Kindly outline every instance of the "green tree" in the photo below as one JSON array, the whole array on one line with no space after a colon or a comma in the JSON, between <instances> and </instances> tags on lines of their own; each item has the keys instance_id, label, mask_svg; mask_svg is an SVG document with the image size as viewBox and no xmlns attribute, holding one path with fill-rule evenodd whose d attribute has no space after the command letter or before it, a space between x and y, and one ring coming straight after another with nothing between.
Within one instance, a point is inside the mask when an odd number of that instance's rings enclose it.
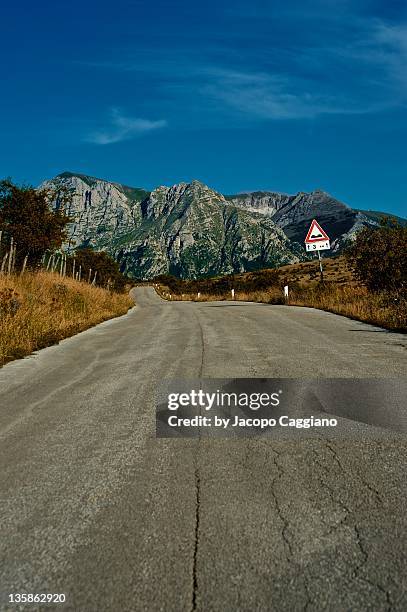
<instances>
[{"instance_id":1,"label":"green tree","mask_svg":"<svg viewBox=\"0 0 407 612\"><path fill-rule=\"evenodd\" d=\"M62 210L51 210L49 204L53 194L45 190L37 190L31 186L17 186L10 179L0 181L0 229L2 233L3 244L9 244L12 237L17 247L16 256L18 266L27 254L29 265L34 266L40 261L45 251L58 249L66 238L66 226L69 220ZM64 195L59 194L60 201Z\"/></svg>"},{"instance_id":2,"label":"green tree","mask_svg":"<svg viewBox=\"0 0 407 612\"><path fill-rule=\"evenodd\" d=\"M387 291L402 294L407 290L407 227L403 227L387 219L383 221L381 227L366 226L357 234L356 239L346 250L345 254L357 278L365 284L369 290L374 292Z\"/></svg>"},{"instance_id":3,"label":"green tree","mask_svg":"<svg viewBox=\"0 0 407 612\"><path fill-rule=\"evenodd\" d=\"M68 274L72 274L75 258L75 273L81 271L81 279L93 282L96 272L96 277L95 284L99 286L105 287L109 286L113 291L124 291L126 284L130 281L120 271L119 264L105 252L98 252L88 248L79 249L67 259L67 270Z\"/></svg>"}]
</instances>

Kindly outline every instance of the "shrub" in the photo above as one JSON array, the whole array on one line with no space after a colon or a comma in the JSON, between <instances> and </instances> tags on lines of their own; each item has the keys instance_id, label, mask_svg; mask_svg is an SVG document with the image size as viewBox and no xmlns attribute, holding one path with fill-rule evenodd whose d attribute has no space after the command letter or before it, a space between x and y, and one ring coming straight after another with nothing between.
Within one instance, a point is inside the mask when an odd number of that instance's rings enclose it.
<instances>
[{"instance_id":1,"label":"shrub","mask_svg":"<svg viewBox=\"0 0 407 612\"><path fill-rule=\"evenodd\" d=\"M75 269L77 273L81 268L81 276L82 280L95 279L95 284L99 286L111 288L109 289L120 292L124 291L128 280L120 271L118 263L111 257L107 253L94 251L89 248L84 249L79 249L72 255L67 258L67 274L72 275L75 258Z\"/></svg>"},{"instance_id":2,"label":"shrub","mask_svg":"<svg viewBox=\"0 0 407 612\"><path fill-rule=\"evenodd\" d=\"M362 229L357 235L355 242L346 249L346 256L357 278L372 292L388 291L401 294L406 291L407 283L407 227L402 227L386 220L379 228L369 226Z\"/></svg>"},{"instance_id":3,"label":"shrub","mask_svg":"<svg viewBox=\"0 0 407 612\"><path fill-rule=\"evenodd\" d=\"M30 266L38 264L46 250L54 250L60 247L66 237L65 228L70 219L60 210L52 211L49 206L50 191L39 191L30 186L17 186L9 179L0 181L0 229L3 235L3 241L10 243L12 237L16 245L16 262L19 267L27 254Z\"/></svg>"}]
</instances>

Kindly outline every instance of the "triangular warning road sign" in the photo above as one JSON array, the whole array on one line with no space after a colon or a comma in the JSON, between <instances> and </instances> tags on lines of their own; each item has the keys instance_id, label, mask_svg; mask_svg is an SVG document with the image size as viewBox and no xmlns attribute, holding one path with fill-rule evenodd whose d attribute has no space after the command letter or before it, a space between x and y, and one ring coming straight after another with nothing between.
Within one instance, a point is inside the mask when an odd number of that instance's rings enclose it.
<instances>
[{"instance_id":1,"label":"triangular warning road sign","mask_svg":"<svg viewBox=\"0 0 407 612\"><path fill-rule=\"evenodd\" d=\"M305 243L312 243L322 241L329 240L329 238L325 231L322 228L315 219L312 222L305 239Z\"/></svg>"}]
</instances>

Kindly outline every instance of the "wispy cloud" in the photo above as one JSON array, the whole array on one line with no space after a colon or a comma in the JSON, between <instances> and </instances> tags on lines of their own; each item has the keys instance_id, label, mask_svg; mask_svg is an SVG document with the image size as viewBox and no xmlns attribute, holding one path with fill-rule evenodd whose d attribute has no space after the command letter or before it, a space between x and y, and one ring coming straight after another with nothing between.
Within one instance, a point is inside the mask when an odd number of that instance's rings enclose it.
<instances>
[{"instance_id":1,"label":"wispy cloud","mask_svg":"<svg viewBox=\"0 0 407 612\"><path fill-rule=\"evenodd\" d=\"M246 29L238 33L221 52L214 53L213 45L199 49L199 55L185 43L178 48L138 49L136 53L95 63L91 66L124 73L126 79L142 84L147 82L150 92L155 92L152 102L158 113L165 102L167 116L171 116L173 122L184 127L191 124L195 128L200 125L260 120L290 120L313 119L325 115L346 115L369 114L404 106L407 101L407 24L402 22L395 23L353 12L353 0L341 0L341 10L324 12L322 20L317 10L291 9L283 22L286 31L279 31L281 16L274 11L270 28L275 22L275 38L259 29L259 40L251 38ZM128 134L163 126L163 122L121 119L115 119L113 128L95 134L100 145L126 138ZM289 28L294 22L298 36L290 36ZM310 20L306 28L301 27L301 18ZM255 11L253 19L260 20L263 14ZM317 0L316 5L326 4L327 0ZM237 16L242 7L236 6ZM238 50L245 47L245 54Z\"/></svg>"},{"instance_id":2,"label":"wispy cloud","mask_svg":"<svg viewBox=\"0 0 407 612\"><path fill-rule=\"evenodd\" d=\"M208 79L202 90L207 94L218 99L247 116L273 120L306 119L329 114L345 115L374 113L406 105L407 99L407 24L389 24L377 18L358 25L347 41L332 45L327 42L298 48L298 59L292 63L291 70L259 71L254 70L214 69L208 72Z\"/></svg>"},{"instance_id":3,"label":"wispy cloud","mask_svg":"<svg viewBox=\"0 0 407 612\"><path fill-rule=\"evenodd\" d=\"M365 59L374 62L385 70L388 80L392 81L397 86L401 85L404 89L400 93L405 97L407 93L407 24L390 25L378 20L372 30L370 38L365 42Z\"/></svg>"},{"instance_id":4,"label":"wispy cloud","mask_svg":"<svg viewBox=\"0 0 407 612\"><path fill-rule=\"evenodd\" d=\"M89 133L85 139L88 142L100 145L107 145L131 139L138 136L167 126L166 120L153 120L129 117L123 114L120 109L115 108L110 111L110 119L107 126Z\"/></svg>"},{"instance_id":5,"label":"wispy cloud","mask_svg":"<svg viewBox=\"0 0 407 612\"><path fill-rule=\"evenodd\" d=\"M253 117L276 120L305 119L311 119L324 114L356 114L370 112L379 108L377 104L369 106L354 99L347 99L342 94L335 95L313 90L313 85L296 78L257 72L239 72L227 70L217 70L212 73L212 83L206 85L203 89L205 93L218 99L242 113Z\"/></svg>"}]
</instances>

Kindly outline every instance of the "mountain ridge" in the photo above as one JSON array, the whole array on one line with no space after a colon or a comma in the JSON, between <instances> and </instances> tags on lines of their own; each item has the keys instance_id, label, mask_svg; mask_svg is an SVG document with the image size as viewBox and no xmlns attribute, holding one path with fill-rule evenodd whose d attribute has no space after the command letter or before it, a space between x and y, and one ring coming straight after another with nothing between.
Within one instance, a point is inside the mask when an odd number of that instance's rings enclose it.
<instances>
[{"instance_id":1,"label":"mountain ridge","mask_svg":"<svg viewBox=\"0 0 407 612\"><path fill-rule=\"evenodd\" d=\"M133 187L83 174L65 171L40 185L56 192L62 187L71 195L64 209L71 218L67 248L71 250L87 246L107 251L118 260L122 271L133 277L147 279L167 272L185 279L247 271L297 262L306 258L303 247L303 240L311 219L316 216L331 237L333 252L340 252L346 240L353 238L357 230L365 225L377 225L378 221L341 202L323 190L317 189L310 193L302 192L293 195L261 191L225 196L196 179L169 186L162 185L151 191L138 187ZM58 208L58 196L50 205Z\"/></svg>"}]
</instances>

